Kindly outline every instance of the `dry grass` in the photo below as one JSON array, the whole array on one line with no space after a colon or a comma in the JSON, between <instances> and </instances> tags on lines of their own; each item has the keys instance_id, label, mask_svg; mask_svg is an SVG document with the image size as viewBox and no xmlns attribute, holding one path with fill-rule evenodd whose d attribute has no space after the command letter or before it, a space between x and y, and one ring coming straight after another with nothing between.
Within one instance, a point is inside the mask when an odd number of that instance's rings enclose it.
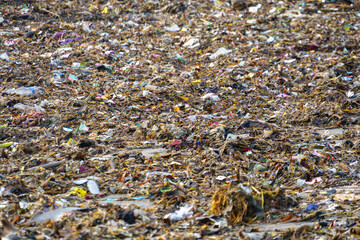
<instances>
[{"instance_id":1,"label":"dry grass","mask_svg":"<svg viewBox=\"0 0 360 240\"><path fill-rule=\"evenodd\" d=\"M218 215L222 214L227 217L229 222L233 225L242 221L247 212L248 204L246 200L246 194L243 190L238 187L232 187L229 185L225 185L216 190L216 191L212 198L212 202L210 212L211 214Z\"/></svg>"}]
</instances>

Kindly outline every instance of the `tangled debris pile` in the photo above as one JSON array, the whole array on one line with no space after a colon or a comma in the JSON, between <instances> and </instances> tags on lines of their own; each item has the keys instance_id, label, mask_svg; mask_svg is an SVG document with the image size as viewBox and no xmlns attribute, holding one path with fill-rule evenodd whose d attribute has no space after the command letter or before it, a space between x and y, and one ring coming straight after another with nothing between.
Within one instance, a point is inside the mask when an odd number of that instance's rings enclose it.
<instances>
[{"instance_id":1,"label":"tangled debris pile","mask_svg":"<svg viewBox=\"0 0 360 240\"><path fill-rule=\"evenodd\" d=\"M124 1L120 0L96 1L29 1L1 1L0 6L0 93L0 179L1 237L13 236L25 239L110 239L123 238L194 239L198 238L299 239L331 239L358 238L360 234L359 183L360 124L359 111L360 98L359 43L360 11L358 1L203 1Z\"/></svg>"}]
</instances>

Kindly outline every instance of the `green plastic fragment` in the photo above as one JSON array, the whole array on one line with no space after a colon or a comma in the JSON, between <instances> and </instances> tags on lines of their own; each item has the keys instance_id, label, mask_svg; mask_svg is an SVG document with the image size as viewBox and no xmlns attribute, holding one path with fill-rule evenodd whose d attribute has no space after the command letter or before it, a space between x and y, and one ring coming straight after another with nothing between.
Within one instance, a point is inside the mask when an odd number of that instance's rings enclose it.
<instances>
[{"instance_id":1,"label":"green plastic fragment","mask_svg":"<svg viewBox=\"0 0 360 240\"><path fill-rule=\"evenodd\" d=\"M9 147L15 143L13 142L8 142L0 144L0 148L5 148Z\"/></svg>"}]
</instances>

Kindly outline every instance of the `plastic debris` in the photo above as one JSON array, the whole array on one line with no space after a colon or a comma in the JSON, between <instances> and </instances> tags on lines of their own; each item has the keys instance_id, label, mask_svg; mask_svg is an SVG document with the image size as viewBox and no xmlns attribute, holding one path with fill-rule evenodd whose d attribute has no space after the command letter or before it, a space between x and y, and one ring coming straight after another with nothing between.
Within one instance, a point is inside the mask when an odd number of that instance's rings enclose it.
<instances>
[{"instance_id":1,"label":"plastic debris","mask_svg":"<svg viewBox=\"0 0 360 240\"><path fill-rule=\"evenodd\" d=\"M99 188L97 184L94 180L90 180L87 182L87 186L89 190L92 194L100 194L100 192Z\"/></svg>"},{"instance_id":2,"label":"plastic debris","mask_svg":"<svg viewBox=\"0 0 360 240\"><path fill-rule=\"evenodd\" d=\"M216 59L217 58L222 55L226 55L232 52L232 50L228 50L225 48L219 48L214 54L210 55L209 59L210 58L212 60Z\"/></svg>"},{"instance_id":3,"label":"plastic debris","mask_svg":"<svg viewBox=\"0 0 360 240\"><path fill-rule=\"evenodd\" d=\"M171 32L177 32L182 29L178 26L176 25L174 25L170 27L165 27L164 29Z\"/></svg>"},{"instance_id":4,"label":"plastic debris","mask_svg":"<svg viewBox=\"0 0 360 240\"><path fill-rule=\"evenodd\" d=\"M19 1L2 0L0 6L0 163L0 239L240 239L350 239L360 237L358 223L360 131L359 106L360 102L359 37L359 2L334 0L314 1L249 1L241 0L215 1L111 1L55 0Z\"/></svg>"},{"instance_id":5,"label":"plastic debris","mask_svg":"<svg viewBox=\"0 0 360 240\"><path fill-rule=\"evenodd\" d=\"M192 212L193 206L194 205L189 204L187 205L180 208L180 209L173 213L166 214L164 217L164 219L168 219L172 221L179 221L187 218L193 215L193 210Z\"/></svg>"},{"instance_id":6,"label":"plastic debris","mask_svg":"<svg viewBox=\"0 0 360 240\"><path fill-rule=\"evenodd\" d=\"M3 60L10 61L10 59L8 55L6 54L8 53L2 53L1 55L0 53L0 58Z\"/></svg>"},{"instance_id":7,"label":"plastic debris","mask_svg":"<svg viewBox=\"0 0 360 240\"><path fill-rule=\"evenodd\" d=\"M42 87L34 86L30 86L32 87L22 87L15 89L4 90L3 93L9 94L26 95L24 96L34 95L40 92L44 91L46 90Z\"/></svg>"},{"instance_id":8,"label":"plastic debris","mask_svg":"<svg viewBox=\"0 0 360 240\"><path fill-rule=\"evenodd\" d=\"M69 207L65 208L61 208L47 212L36 215L30 220L33 221L39 224L49 220L55 221L60 219L63 215L63 214L75 211L80 209L82 208L76 207Z\"/></svg>"}]
</instances>

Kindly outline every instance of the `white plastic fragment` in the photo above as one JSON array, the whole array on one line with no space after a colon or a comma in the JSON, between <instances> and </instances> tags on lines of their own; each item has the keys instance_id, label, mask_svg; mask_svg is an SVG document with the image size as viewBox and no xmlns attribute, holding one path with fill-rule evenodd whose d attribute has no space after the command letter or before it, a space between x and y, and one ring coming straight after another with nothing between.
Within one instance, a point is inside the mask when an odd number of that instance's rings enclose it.
<instances>
[{"instance_id":1,"label":"white plastic fragment","mask_svg":"<svg viewBox=\"0 0 360 240\"><path fill-rule=\"evenodd\" d=\"M273 36L270 36L266 41L268 43L270 43L276 40L275 39Z\"/></svg>"},{"instance_id":2,"label":"white plastic fragment","mask_svg":"<svg viewBox=\"0 0 360 240\"><path fill-rule=\"evenodd\" d=\"M68 51L72 52L73 50L73 48L71 47L66 47L64 48L59 48L52 54L56 54L61 55L65 53L66 52L70 52Z\"/></svg>"},{"instance_id":3,"label":"white plastic fragment","mask_svg":"<svg viewBox=\"0 0 360 240\"><path fill-rule=\"evenodd\" d=\"M188 116L187 119L188 119L192 122L196 122L197 120L197 116L195 115L190 115L192 116Z\"/></svg>"},{"instance_id":4,"label":"white plastic fragment","mask_svg":"<svg viewBox=\"0 0 360 240\"><path fill-rule=\"evenodd\" d=\"M249 12L253 13L257 13L257 12L262 6L262 4L257 4L256 6L250 7L249 8Z\"/></svg>"},{"instance_id":5,"label":"white plastic fragment","mask_svg":"<svg viewBox=\"0 0 360 240\"><path fill-rule=\"evenodd\" d=\"M184 46L182 47L190 48L190 49L200 46L199 40L200 39L192 38L190 39L182 45Z\"/></svg>"},{"instance_id":6,"label":"white plastic fragment","mask_svg":"<svg viewBox=\"0 0 360 240\"><path fill-rule=\"evenodd\" d=\"M213 60L222 55L224 55L228 54L232 52L232 50L228 50L222 47L223 48L219 48L215 53L211 54L209 58L212 60Z\"/></svg>"},{"instance_id":7,"label":"white plastic fragment","mask_svg":"<svg viewBox=\"0 0 360 240\"><path fill-rule=\"evenodd\" d=\"M92 194L100 194L100 190L97 184L94 180L88 180L87 185L87 186L89 190Z\"/></svg>"},{"instance_id":8,"label":"white plastic fragment","mask_svg":"<svg viewBox=\"0 0 360 240\"><path fill-rule=\"evenodd\" d=\"M205 100L209 98L210 100L214 101L218 101L220 100L219 96L213 93L208 93L201 97L202 100Z\"/></svg>"},{"instance_id":9,"label":"white plastic fragment","mask_svg":"<svg viewBox=\"0 0 360 240\"><path fill-rule=\"evenodd\" d=\"M248 187L244 186L240 183L238 185L246 194L250 194L252 191L252 189Z\"/></svg>"},{"instance_id":10,"label":"white plastic fragment","mask_svg":"<svg viewBox=\"0 0 360 240\"><path fill-rule=\"evenodd\" d=\"M173 27L167 27L163 28L167 31L172 32L177 32L181 30L182 29L178 26L176 25L171 26Z\"/></svg>"},{"instance_id":11,"label":"white plastic fragment","mask_svg":"<svg viewBox=\"0 0 360 240\"><path fill-rule=\"evenodd\" d=\"M22 209L27 209L28 208L30 204L28 202L24 201L19 201L19 207Z\"/></svg>"},{"instance_id":12,"label":"white plastic fragment","mask_svg":"<svg viewBox=\"0 0 360 240\"><path fill-rule=\"evenodd\" d=\"M3 201L1 202L0 203L0 209L2 209L8 207L9 203L9 201Z\"/></svg>"},{"instance_id":13,"label":"white plastic fragment","mask_svg":"<svg viewBox=\"0 0 360 240\"><path fill-rule=\"evenodd\" d=\"M193 205L187 205L185 206L180 208L180 209L173 213L166 214L164 217L166 219L168 219L172 221L179 221L187 218L188 217L192 216L194 212L193 211Z\"/></svg>"},{"instance_id":14,"label":"white plastic fragment","mask_svg":"<svg viewBox=\"0 0 360 240\"><path fill-rule=\"evenodd\" d=\"M132 21L132 20L128 20L130 21L125 22L126 25L131 27L135 27L139 26L139 24L135 22Z\"/></svg>"},{"instance_id":15,"label":"white plastic fragment","mask_svg":"<svg viewBox=\"0 0 360 240\"><path fill-rule=\"evenodd\" d=\"M249 134L230 134L232 133L228 134L226 139L227 141L231 141L236 140L240 138L242 139L250 137L249 136Z\"/></svg>"},{"instance_id":16,"label":"white plastic fragment","mask_svg":"<svg viewBox=\"0 0 360 240\"><path fill-rule=\"evenodd\" d=\"M288 60L284 60L284 63L288 64L289 63L295 62L297 60L295 59L292 59Z\"/></svg>"},{"instance_id":17,"label":"white plastic fragment","mask_svg":"<svg viewBox=\"0 0 360 240\"><path fill-rule=\"evenodd\" d=\"M85 32L91 33L91 30L85 22L82 22L82 27Z\"/></svg>"},{"instance_id":18,"label":"white plastic fragment","mask_svg":"<svg viewBox=\"0 0 360 240\"><path fill-rule=\"evenodd\" d=\"M27 96L33 95L43 91L45 91L46 90L42 87L35 86L31 86L29 87L21 87L16 89L12 89L4 90L3 93L10 94L24 95Z\"/></svg>"},{"instance_id":19,"label":"white plastic fragment","mask_svg":"<svg viewBox=\"0 0 360 240\"><path fill-rule=\"evenodd\" d=\"M277 9L274 7L268 11L270 12L268 13L272 13L276 12Z\"/></svg>"},{"instance_id":20,"label":"white plastic fragment","mask_svg":"<svg viewBox=\"0 0 360 240\"><path fill-rule=\"evenodd\" d=\"M151 92L146 90L143 90L142 95L144 97L145 97L151 94Z\"/></svg>"},{"instance_id":21,"label":"white plastic fragment","mask_svg":"<svg viewBox=\"0 0 360 240\"><path fill-rule=\"evenodd\" d=\"M256 24L257 22L257 20L255 19L250 19L246 20L246 23L249 24Z\"/></svg>"},{"instance_id":22,"label":"white plastic fragment","mask_svg":"<svg viewBox=\"0 0 360 240\"><path fill-rule=\"evenodd\" d=\"M0 58L3 60L10 61L10 59L8 55L6 54L8 53L2 53L1 55L0 53Z\"/></svg>"},{"instance_id":23,"label":"white plastic fragment","mask_svg":"<svg viewBox=\"0 0 360 240\"><path fill-rule=\"evenodd\" d=\"M47 212L43 213L41 213L33 217L30 221L32 222L36 222L40 224L48 220L52 220L54 221L59 220L62 216L63 214L81 209L80 207L69 207L65 208L61 208Z\"/></svg>"},{"instance_id":24,"label":"white plastic fragment","mask_svg":"<svg viewBox=\"0 0 360 240\"><path fill-rule=\"evenodd\" d=\"M217 179L216 180L222 181L223 180L227 178L224 176L219 176L215 178Z\"/></svg>"},{"instance_id":25,"label":"white plastic fragment","mask_svg":"<svg viewBox=\"0 0 360 240\"><path fill-rule=\"evenodd\" d=\"M202 238L202 235L199 233L193 233L193 236L198 239Z\"/></svg>"},{"instance_id":26,"label":"white plastic fragment","mask_svg":"<svg viewBox=\"0 0 360 240\"><path fill-rule=\"evenodd\" d=\"M297 185L298 187L302 187L306 182L306 181L302 179L298 179L297 181Z\"/></svg>"},{"instance_id":27,"label":"white plastic fragment","mask_svg":"<svg viewBox=\"0 0 360 240\"><path fill-rule=\"evenodd\" d=\"M78 179L73 181L71 181L75 184L76 184L80 185L88 182L88 179Z\"/></svg>"}]
</instances>

